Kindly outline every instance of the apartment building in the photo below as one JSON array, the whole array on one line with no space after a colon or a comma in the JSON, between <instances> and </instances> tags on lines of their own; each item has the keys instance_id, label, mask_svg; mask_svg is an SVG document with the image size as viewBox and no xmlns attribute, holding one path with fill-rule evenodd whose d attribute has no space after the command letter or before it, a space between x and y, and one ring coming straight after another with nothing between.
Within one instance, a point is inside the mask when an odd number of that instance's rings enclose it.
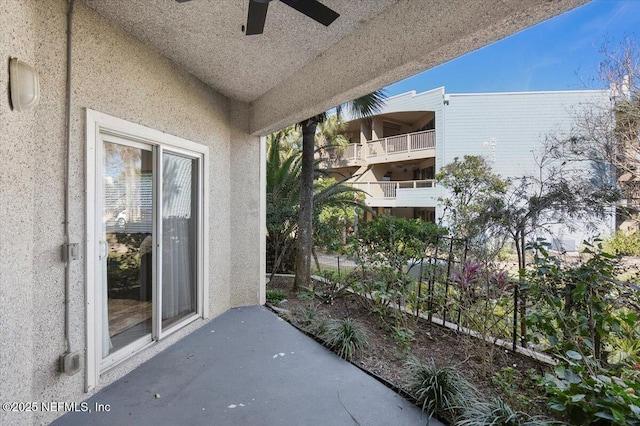
<instances>
[{"instance_id":1,"label":"apartment building","mask_svg":"<svg viewBox=\"0 0 640 426\"><path fill-rule=\"evenodd\" d=\"M369 119L349 120L345 131L351 142L342 153L335 149L324 154L323 166L332 170L338 176L348 177L351 184L367 193L366 202L376 213L386 213L401 217L435 221L442 217L442 204L439 200L447 196L445 189L436 185L435 176L441 167L465 155L479 155L485 157L493 167L493 171L505 178L514 178L535 172L538 167L535 159L548 135L568 134L577 115L596 104L609 103L609 92L604 90L587 90L456 94L447 92L443 86L423 93L409 92L389 98L380 113ZM558 230L566 249L574 248L587 234ZM604 228L610 228L608 221Z\"/></svg>"}]
</instances>

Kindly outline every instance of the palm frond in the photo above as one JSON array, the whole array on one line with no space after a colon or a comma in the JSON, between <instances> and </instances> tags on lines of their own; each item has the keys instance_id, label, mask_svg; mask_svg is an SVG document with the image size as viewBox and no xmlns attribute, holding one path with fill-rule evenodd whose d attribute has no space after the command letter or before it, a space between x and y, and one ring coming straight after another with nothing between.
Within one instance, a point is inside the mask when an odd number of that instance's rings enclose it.
<instances>
[{"instance_id":1,"label":"palm frond","mask_svg":"<svg viewBox=\"0 0 640 426\"><path fill-rule=\"evenodd\" d=\"M385 105L386 93L381 89L379 89L352 101L341 105L336 108L337 115L341 115L343 111L348 112L355 119L370 117L380 112Z\"/></svg>"}]
</instances>

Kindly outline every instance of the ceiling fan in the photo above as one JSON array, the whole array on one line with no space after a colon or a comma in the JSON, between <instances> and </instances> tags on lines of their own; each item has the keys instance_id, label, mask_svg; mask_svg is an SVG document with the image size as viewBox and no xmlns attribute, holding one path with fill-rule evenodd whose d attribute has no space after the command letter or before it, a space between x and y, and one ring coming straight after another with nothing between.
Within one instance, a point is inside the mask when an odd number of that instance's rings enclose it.
<instances>
[{"instance_id":1,"label":"ceiling fan","mask_svg":"<svg viewBox=\"0 0 640 426\"><path fill-rule=\"evenodd\" d=\"M302 13L325 26L329 26L333 22L340 16L338 13L316 0L279 0L283 3ZM249 0L248 14L245 34L248 35L262 34L263 32L269 2L273 0ZM191 0L176 0L177 2L182 3Z\"/></svg>"}]
</instances>

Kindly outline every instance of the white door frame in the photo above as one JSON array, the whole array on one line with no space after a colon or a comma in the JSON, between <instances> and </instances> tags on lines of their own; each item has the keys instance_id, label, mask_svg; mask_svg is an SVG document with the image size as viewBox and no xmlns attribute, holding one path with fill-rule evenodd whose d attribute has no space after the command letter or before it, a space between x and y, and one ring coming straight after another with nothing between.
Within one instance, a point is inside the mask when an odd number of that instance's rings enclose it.
<instances>
[{"instance_id":1,"label":"white door frame","mask_svg":"<svg viewBox=\"0 0 640 426\"><path fill-rule=\"evenodd\" d=\"M89 391L97 386L103 369L101 351L102 324L99 316L101 312L101 280L96 279L100 269L100 250L98 238L102 224L98 219L99 207L96 201L100 194L101 176L97 176L100 169L101 134L108 134L131 141L159 147L155 165L161 162L160 157L163 148L176 153L186 153L190 156L200 158L198 172L199 176L198 201L199 214L198 223L198 285L197 314L174 325L164 333L154 328L154 339L160 339L199 318L207 318L209 313L208 296L209 223L209 150L206 146L93 110L86 109L86 136L87 140L86 153L86 284L86 370L85 391ZM145 347L155 342L151 341L134 347L111 361L110 367L137 353ZM154 231L161 227L154 223Z\"/></svg>"}]
</instances>

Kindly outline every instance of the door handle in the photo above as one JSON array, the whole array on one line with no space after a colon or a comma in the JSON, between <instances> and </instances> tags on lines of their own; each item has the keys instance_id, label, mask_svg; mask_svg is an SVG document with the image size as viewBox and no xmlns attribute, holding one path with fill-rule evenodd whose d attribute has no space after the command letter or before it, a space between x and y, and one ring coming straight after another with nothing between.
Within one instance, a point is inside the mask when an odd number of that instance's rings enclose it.
<instances>
[{"instance_id":1,"label":"door handle","mask_svg":"<svg viewBox=\"0 0 640 426\"><path fill-rule=\"evenodd\" d=\"M108 255L108 246L106 241L99 241L99 248L98 252L99 258L100 260L105 259Z\"/></svg>"}]
</instances>

